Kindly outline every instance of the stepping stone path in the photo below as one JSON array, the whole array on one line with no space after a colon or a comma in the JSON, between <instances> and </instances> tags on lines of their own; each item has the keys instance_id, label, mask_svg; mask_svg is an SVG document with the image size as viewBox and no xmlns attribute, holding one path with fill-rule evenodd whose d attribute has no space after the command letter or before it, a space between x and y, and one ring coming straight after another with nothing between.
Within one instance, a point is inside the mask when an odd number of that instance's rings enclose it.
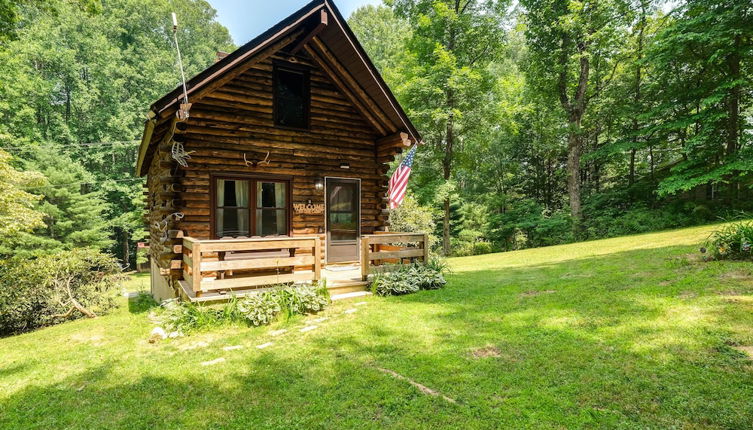
<instances>
[{"instance_id":1,"label":"stepping stone path","mask_svg":"<svg viewBox=\"0 0 753 430\"><path fill-rule=\"evenodd\" d=\"M196 349L200 348L204 348L210 345L208 343L204 341L199 341L194 343L193 343L179 347L179 349L183 351Z\"/></svg>"},{"instance_id":2,"label":"stepping stone path","mask_svg":"<svg viewBox=\"0 0 753 430\"><path fill-rule=\"evenodd\" d=\"M203 366L209 366L221 363L225 361L225 358L222 357L212 360L199 363Z\"/></svg>"},{"instance_id":3,"label":"stepping stone path","mask_svg":"<svg viewBox=\"0 0 753 430\"><path fill-rule=\"evenodd\" d=\"M438 395L451 402L455 401L450 399L409 379L388 370L382 369L378 370L392 375L400 379L406 380L426 394ZM329 317L321 317L304 322L305 326L299 329L299 332L304 333L317 329L319 326L314 324L321 323L330 319ZM199 341L194 343L182 346L180 350L188 350L207 347L209 343L205 341ZM210 366L225 362L226 360L223 356L212 360L201 362L201 366ZM269 331L268 335L274 337L280 336L288 332L287 328ZM229 345L221 348L225 351L231 351L243 349L244 345ZM275 344L272 342L267 342L262 344L256 345L256 349L265 349ZM341 313L346 314L353 314L359 310L355 308L348 308ZM368 302L358 302L353 304L355 306L363 306L368 304Z\"/></svg>"}]
</instances>

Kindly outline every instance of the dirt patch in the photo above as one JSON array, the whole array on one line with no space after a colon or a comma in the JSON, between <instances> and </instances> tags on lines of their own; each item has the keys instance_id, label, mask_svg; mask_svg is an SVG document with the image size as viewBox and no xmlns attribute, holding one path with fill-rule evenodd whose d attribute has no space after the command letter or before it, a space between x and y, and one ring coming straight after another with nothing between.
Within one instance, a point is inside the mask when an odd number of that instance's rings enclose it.
<instances>
[{"instance_id":1,"label":"dirt patch","mask_svg":"<svg viewBox=\"0 0 753 430\"><path fill-rule=\"evenodd\" d=\"M691 254L686 254L685 257L689 263L693 263L702 262L706 260L706 256L700 253L689 253Z\"/></svg>"},{"instance_id":2,"label":"dirt patch","mask_svg":"<svg viewBox=\"0 0 753 430\"><path fill-rule=\"evenodd\" d=\"M458 402L451 398L444 395L437 391L417 382L394 371L385 368L375 367L378 371L387 374L397 379L402 380L407 382L411 385L415 387L424 394L441 398L448 402L454 404Z\"/></svg>"},{"instance_id":3,"label":"dirt patch","mask_svg":"<svg viewBox=\"0 0 753 430\"><path fill-rule=\"evenodd\" d=\"M696 292L688 291L682 291L678 296L678 298L683 299L688 299L697 297L697 293Z\"/></svg>"},{"instance_id":4,"label":"dirt patch","mask_svg":"<svg viewBox=\"0 0 753 430\"><path fill-rule=\"evenodd\" d=\"M498 358L502 356L501 351L497 347L493 346L487 346L475 349L471 351L471 355L475 358L487 358L489 357Z\"/></svg>"},{"instance_id":5,"label":"dirt patch","mask_svg":"<svg viewBox=\"0 0 753 430\"><path fill-rule=\"evenodd\" d=\"M718 295L723 296L738 296L742 294L741 292L734 290L724 290L726 291L721 291L717 293Z\"/></svg>"},{"instance_id":6,"label":"dirt patch","mask_svg":"<svg viewBox=\"0 0 753 430\"><path fill-rule=\"evenodd\" d=\"M747 356L749 360L753 360L753 346L735 346L733 348L747 355Z\"/></svg>"},{"instance_id":7,"label":"dirt patch","mask_svg":"<svg viewBox=\"0 0 753 430\"><path fill-rule=\"evenodd\" d=\"M753 280L750 272L745 270L735 270L733 271L727 272L719 276L723 279L738 280Z\"/></svg>"},{"instance_id":8,"label":"dirt patch","mask_svg":"<svg viewBox=\"0 0 753 430\"><path fill-rule=\"evenodd\" d=\"M551 294L557 292L554 290L543 290L541 291L528 291L521 293L520 294L521 297L533 297L538 296L544 294Z\"/></svg>"}]
</instances>

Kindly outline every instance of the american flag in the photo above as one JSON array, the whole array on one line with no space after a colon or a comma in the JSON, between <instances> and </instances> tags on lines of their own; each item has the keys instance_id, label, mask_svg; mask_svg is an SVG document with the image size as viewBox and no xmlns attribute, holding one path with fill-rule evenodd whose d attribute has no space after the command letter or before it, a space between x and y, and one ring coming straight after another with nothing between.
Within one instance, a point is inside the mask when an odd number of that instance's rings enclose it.
<instances>
[{"instance_id":1,"label":"american flag","mask_svg":"<svg viewBox=\"0 0 753 430\"><path fill-rule=\"evenodd\" d=\"M413 163L417 146L414 146L392 175L389 182L389 200L390 208L393 209L397 208L402 202L405 196L407 190L407 186Z\"/></svg>"}]
</instances>

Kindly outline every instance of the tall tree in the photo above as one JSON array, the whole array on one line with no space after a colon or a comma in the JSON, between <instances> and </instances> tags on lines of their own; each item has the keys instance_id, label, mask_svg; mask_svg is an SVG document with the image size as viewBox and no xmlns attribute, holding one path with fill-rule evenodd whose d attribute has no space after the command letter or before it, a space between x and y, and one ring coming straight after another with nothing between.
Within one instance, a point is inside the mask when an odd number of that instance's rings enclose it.
<instances>
[{"instance_id":1,"label":"tall tree","mask_svg":"<svg viewBox=\"0 0 753 430\"><path fill-rule=\"evenodd\" d=\"M231 50L233 45L227 29L216 21L216 12L205 0L154 0L147 5L141 0L117 0L102 2L95 0L29 0L13 7L18 16L13 39L0 46L0 72L4 77L0 90L0 134L6 133L10 139L0 141L1 146L51 146L79 162L94 176L97 188L109 203L109 216L116 221L109 224L109 232L118 243L112 249L124 262L134 250L128 243L143 230L138 220L144 207L138 203L142 191L141 180L131 180L139 137L143 128L144 116L150 104L179 83L180 75L176 68L170 13L176 11L180 20L179 37L186 72L189 76L202 70L216 60L216 52Z\"/></svg>"},{"instance_id":2,"label":"tall tree","mask_svg":"<svg viewBox=\"0 0 753 430\"><path fill-rule=\"evenodd\" d=\"M733 0L689 0L669 17L667 27L658 33L647 58L655 68L658 82L654 95L661 105L651 114L660 119L656 127L648 132L662 132L676 136L683 156L672 170L672 174L661 183L659 191L663 194L672 194L705 184L718 185L729 184L727 196L733 203L737 198L740 184L748 180L753 172L749 133L744 133L751 128L751 118L742 114L751 107L751 69L753 62L753 3Z\"/></svg>"},{"instance_id":3,"label":"tall tree","mask_svg":"<svg viewBox=\"0 0 753 430\"><path fill-rule=\"evenodd\" d=\"M43 226L43 220L44 214L34 208L34 203L41 198L27 191L28 187L41 186L44 182L43 176L37 172L27 172L19 171L10 164L12 157L7 151L0 150L0 253L4 253L7 242L17 234Z\"/></svg>"},{"instance_id":4,"label":"tall tree","mask_svg":"<svg viewBox=\"0 0 753 430\"><path fill-rule=\"evenodd\" d=\"M36 210L44 214L44 227L36 229L32 232L22 232L10 241L17 255L27 254L29 255L79 247L106 249L112 244L110 231L109 208L101 191L93 190L95 183L94 176L66 155L58 153L48 146L43 150L38 150L25 161L26 171L37 171L43 174L46 180L44 184L34 187L33 191L43 197L36 206Z\"/></svg>"},{"instance_id":5,"label":"tall tree","mask_svg":"<svg viewBox=\"0 0 753 430\"><path fill-rule=\"evenodd\" d=\"M627 7L621 0L522 0L521 3L527 10L526 31L532 63L529 76L542 91L552 94L558 101L566 117L568 125L568 160L567 165L569 202L575 229L579 231L582 220L581 193L581 157L584 149L585 139L582 123L597 84L594 79L610 79L610 75L604 74L595 77L592 73L593 64L598 61L603 65L608 63L621 38Z\"/></svg>"},{"instance_id":6,"label":"tall tree","mask_svg":"<svg viewBox=\"0 0 753 430\"><path fill-rule=\"evenodd\" d=\"M348 19L348 23L368 53L370 59L376 66L385 80L391 87L398 88L401 84L401 74L403 65L408 59L409 53L406 49L407 41L412 37L412 31L407 21L401 17L397 16L391 8L383 5L366 5L355 10Z\"/></svg>"},{"instance_id":7,"label":"tall tree","mask_svg":"<svg viewBox=\"0 0 753 430\"><path fill-rule=\"evenodd\" d=\"M395 0L390 2L397 14L409 22L413 32L407 46L412 60L404 74L410 77L400 89L411 115L417 122L434 153L433 158L439 162L443 180L449 183L453 178L453 170L458 147L472 139L475 132L485 127L496 105L489 100L495 82L488 66L500 54L504 35L503 24L506 14L507 1L483 0ZM443 249L446 255L450 253L450 241L451 193L445 193L442 203L443 215ZM417 164L419 169L436 169L436 164L427 165Z\"/></svg>"}]
</instances>

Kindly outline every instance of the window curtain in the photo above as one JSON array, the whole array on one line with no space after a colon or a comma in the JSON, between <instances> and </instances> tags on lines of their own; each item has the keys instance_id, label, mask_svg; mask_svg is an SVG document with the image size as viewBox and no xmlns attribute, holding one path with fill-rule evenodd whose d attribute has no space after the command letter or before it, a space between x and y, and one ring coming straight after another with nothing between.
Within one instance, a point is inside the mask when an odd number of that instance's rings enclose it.
<instances>
[{"instance_id":1,"label":"window curtain","mask_svg":"<svg viewBox=\"0 0 753 430\"><path fill-rule=\"evenodd\" d=\"M224 209L219 209L224 206L225 196L225 180L216 180L216 207L215 228L217 237L224 237Z\"/></svg>"},{"instance_id":2,"label":"window curtain","mask_svg":"<svg viewBox=\"0 0 753 430\"><path fill-rule=\"evenodd\" d=\"M248 181L235 181L235 193L236 203L239 208L248 208L249 204L248 198L249 196L249 186ZM239 232L244 232L244 234L248 234L249 230L249 224L248 209L238 209L238 228Z\"/></svg>"},{"instance_id":3,"label":"window curtain","mask_svg":"<svg viewBox=\"0 0 753 430\"><path fill-rule=\"evenodd\" d=\"M217 237L249 235L249 181L245 180L231 180L219 179L216 183L216 213L215 222L216 233Z\"/></svg>"}]
</instances>

